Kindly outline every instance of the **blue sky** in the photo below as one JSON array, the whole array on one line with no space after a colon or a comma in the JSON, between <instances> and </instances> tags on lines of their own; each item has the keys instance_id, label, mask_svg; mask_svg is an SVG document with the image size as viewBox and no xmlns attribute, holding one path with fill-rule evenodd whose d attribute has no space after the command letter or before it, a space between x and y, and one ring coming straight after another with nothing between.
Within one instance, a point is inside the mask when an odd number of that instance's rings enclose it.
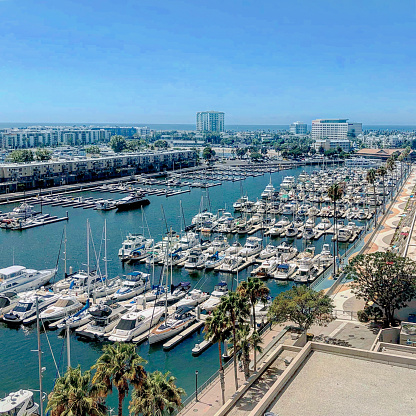
<instances>
[{"instance_id":1,"label":"blue sky","mask_svg":"<svg viewBox=\"0 0 416 416\"><path fill-rule=\"evenodd\" d=\"M344 117L367 124L415 124L416 4L414 0L330 0L320 1L295 0L279 1L121 0L117 2L105 0L0 0L0 122L54 122L185 123L194 123L196 111L212 110L225 111L227 124L286 124L296 120L310 121L314 118Z\"/></svg>"}]
</instances>

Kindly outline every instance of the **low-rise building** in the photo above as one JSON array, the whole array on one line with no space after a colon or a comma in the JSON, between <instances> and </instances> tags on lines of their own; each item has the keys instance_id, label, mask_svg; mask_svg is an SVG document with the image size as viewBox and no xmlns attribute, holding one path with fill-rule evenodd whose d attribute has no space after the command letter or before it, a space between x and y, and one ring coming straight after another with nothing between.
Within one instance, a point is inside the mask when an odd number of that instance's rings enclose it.
<instances>
[{"instance_id":1,"label":"low-rise building","mask_svg":"<svg viewBox=\"0 0 416 416\"><path fill-rule=\"evenodd\" d=\"M316 140L314 144L314 147L317 152L321 147L325 150L332 150L332 149L336 150L340 147L344 152L348 153L351 149L351 144L350 140L346 139L325 139L323 140Z\"/></svg>"},{"instance_id":2,"label":"low-rise building","mask_svg":"<svg viewBox=\"0 0 416 416\"><path fill-rule=\"evenodd\" d=\"M66 160L24 163L8 163L0 165L0 192L14 191L20 187L26 189L64 184L129 175L145 172L160 171L180 165L187 166L195 164L196 160L195 152L191 150L168 150L170 151L126 153L113 156L85 158L74 158Z\"/></svg>"}]
</instances>

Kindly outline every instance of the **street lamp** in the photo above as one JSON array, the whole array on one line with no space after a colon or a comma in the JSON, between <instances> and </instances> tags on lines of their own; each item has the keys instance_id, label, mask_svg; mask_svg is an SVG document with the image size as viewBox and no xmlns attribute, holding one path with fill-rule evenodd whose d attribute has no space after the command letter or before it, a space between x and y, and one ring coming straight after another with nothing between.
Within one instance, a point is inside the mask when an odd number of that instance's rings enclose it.
<instances>
[{"instance_id":1,"label":"street lamp","mask_svg":"<svg viewBox=\"0 0 416 416\"><path fill-rule=\"evenodd\" d=\"M198 401L198 370L196 370L195 373L195 387L196 385L195 393L195 398L197 403Z\"/></svg>"}]
</instances>

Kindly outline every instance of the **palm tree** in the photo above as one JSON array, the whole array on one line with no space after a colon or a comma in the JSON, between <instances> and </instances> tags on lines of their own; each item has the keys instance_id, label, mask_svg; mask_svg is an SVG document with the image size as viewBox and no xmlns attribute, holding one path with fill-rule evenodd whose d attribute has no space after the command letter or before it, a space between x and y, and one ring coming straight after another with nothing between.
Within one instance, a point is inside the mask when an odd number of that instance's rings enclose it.
<instances>
[{"instance_id":1,"label":"palm tree","mask_svg":"<svg viewBox=\"0 0 416 416\"><path fill-rule=\"evenodd\" d=\"M233 348L236 352L236 327L237 319L241 322L249 316L249 307L246 301L242 298L240 294L235 292L229 292L226 296L222 297L219 307L223 312L229 315L232 332L233 344ZM237 364L236 353L233 354L234 374L236 390L238 390L238 383Z\"/></svg>"},{"instance_id":2,"label":"palm tree","mask_svg":"<svg viewBox=\"0 0 416 416\"><path fill-rule=\"evenodd\" d=\"M103 383L106 387L106 394L112 391L113 384L118 389L118 416L122 416L123 408L123 401L129 390L130 383L136 390L141 388L146 378L146 373L142 365L147 362L137 354L134 344L119 343L114 344L109 344L104 346L102 356L98 358L97 363L91 368L97 370L93 379L93 383Z\"/></svg>"},{"instance_id":3,"label":"palm tree","mask_svg":"<svg viewBox=\"0 0 416 416\"><path fill-rule=\"evenodd\" d=\"M133 391L132 395L132 399L129 406L130 414L136 416L140 415L145 416L162 416L173 413L173 412L181 407L182 403L181 397L185 394L185 390L175 385L176 379L168 372L164 374L159 371L155 371L155 372L148 374L145 381L142 389Z\"/></svg>"},{"instance_id":4,"label":"palm tree","mask_svg":"<svg viewBox=\"0 0 416 416\"><path fill-rule=\"evenodd\" d=\"M205 339L210 340L214 343L218 343L219 357L220 371L219 369L222 397L222 404L226 403L225 402L225 386L224 371L222 361L222 356L221 343L225 341L229 333L230 324L229 319L223 312L221 309L217 308L213 312L206 320L204 329L205 335Z\"/></svg>"},{"instance_id":5,"label":"palm tree","mask_svg":"<svg viewBox=\"0 0 416 416\"><path fill-rule=\"evenodd\" d=\"M256 356L257 352L262 352L262 349L260 345L261 340L257 331L252 330L249 325L240 325L237 331L236 336L236 346L233 351L243 363L244 374L246 381L250 376L249 366L250 364L250 351L253 346L254 358L254 369L256 372Z\"/></svg>"},{"instance_id":6,"label":"palm tree","mask_svg":"<svg viewBox=\"0 0 416 416\"><path fill-rule=\"evenodd\" d=\"M252 309L253 320L254 330L256 327L255 304L259 301L266 302L270 291L263 281L257 278L250 278L249 276L248 281L242 281L237 288L237 292L244 298L245 298L250 302Z\"/></svg>"},{"instance_id":7,"label":"palm tree","mask_svg":"<svg viewBox=\"0 0 416 416\"><path fill-rule=\"evenodd\" d=\"M337 237L337 216L336 205L337 201L341 199L344 192L343 189L343 185L342 187L340 183L333 183L328 189L327 193L330 199L332 200L334 209L334 233L335 237ZM333 247L333 252L334 262L333 266L334 270L334 276L336 273L336 255L338 252L338 239L336 238Z\"/></svg>"},{"instance_id":8,"label":"palm tree","mask_svg":"<svg viewBox=\"0 0 416 416\"><path fill-rule=\"evenodd\" d=\"M369 184L373 185L373 192L375 204L375 227L377 224L377 198L375 188L376 173L375 169L372 168L367 171L366 179Z\"/></svg>"},{"instance_id":9,"label":"palm tree","mask_svg":"<svg viewBox=\"0 0 416 416\"><path fill-rule=\"evenodd\" d=\"M69 368L63 376L58 378L52 391L48 397L48 405L46 411L50 412L51 416L69 415L74 416L102 416L107 415L107 409L101 400L107 387L101 383L92 384L90 371L86 371L82 373L80 366L73 368Z\"/></svg>"},{"instance_id":10,"label":"palm tree","mask_svg":"<svg viewBox=\"0 0 416 416\"><path fill-rule=\"evenodd\" d=\"M383 215L385 212L385 175L387 174L387 170L386 167L382 166L377 169L377 174L382 177L383 189Z\"/></svg>"},{"instance_id":11,"label":"palm tree","mask_svg":"<svg viewBox=\"0 0 416 416\"><path fill-rule=\"evenodd\" d=\"M391 157L387 160L386 165L387 169L390 171L394 182L394 177L395 161L393 157Z\"/></svg>"}]
</instances>

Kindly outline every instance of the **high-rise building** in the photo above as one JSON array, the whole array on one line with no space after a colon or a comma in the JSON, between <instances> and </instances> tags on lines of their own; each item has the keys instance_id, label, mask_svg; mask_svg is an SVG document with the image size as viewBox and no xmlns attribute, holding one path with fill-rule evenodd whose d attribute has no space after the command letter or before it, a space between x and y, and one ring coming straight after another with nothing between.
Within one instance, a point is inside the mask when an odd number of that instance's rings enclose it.
<instances>
[{"instance_id":1,"label":"high-rise building","mask_svg":"<svg viewBox=\"0 0 416 416\"><path fill-rule=\"evenodd\" d=\"M225 130L224 125L224 112L210 111L203 112L197 112L196 119L196 128L198 132L222 132Z\"/></svg>"},{"instance_id":2,"label":"high-rise building","mask_svg":"<svg viewBox=\"0 0 416 416\"><path fill-rule=\"evenodd\" d=\"M312 129L311 134L313 139L317 140L322 139L345 140L350 137L354 137L362 133L362 123L349 123L347 119L318 119L312 121Z\"/></svg>"},{"instance_id":3,"label":"high-rise building","mask_svg":"<svg viewBox=\"0 0 416 416\"><path fill-rule=\"evenodd\" d=\"M295 135L303 135L307 134L307 124L303 123L299 121L296 121L290 125L290 133L294 134Z\"/></svg>"}]
</instances>

